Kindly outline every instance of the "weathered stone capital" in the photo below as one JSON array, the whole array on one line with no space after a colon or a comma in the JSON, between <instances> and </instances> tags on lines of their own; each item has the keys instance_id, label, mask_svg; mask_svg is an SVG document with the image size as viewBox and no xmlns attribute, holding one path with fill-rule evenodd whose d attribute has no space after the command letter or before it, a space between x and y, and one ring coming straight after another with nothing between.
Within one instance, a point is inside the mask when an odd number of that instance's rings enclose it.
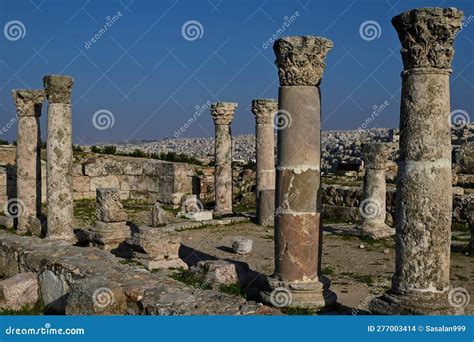
<instances>
[{"instance_id":1,"label":"weathered stone capital","mask_svg":"<svg viewBox=\"0 0 474 342\"><path fill-rule=\"evenodd\" d=\"M390 145L386 143L373 142L363 143L362 150L363 156L366 168L374 169L378 169L382 170L386 168L386 165L388 158L390 150Z\"/></svg>"},{"instance_id":2,"label":"weathered stone capital","mask_svg":"<svg viewBox=\"0 0 474 342\"><path fill-rule=\"evenodd\" d=\"M325 67L325 58L327 54L333 47L333 42L325 38L310 36L293 36L289 37L284 37L279 39L275 42L273 47L276 58L275 63L277 65L281 86L317 86L320 84Z\"/></svg>"},{"instance_id":3,"label":"weathered stone capital","mask_svg":"<svg viewBox=\"0 0 474 342\"><path fill-rule=\"evenodd\" d=\"M235 111L238 106L238 103L226 102L218 102L216 103L212 103L210 108L213 119L216 125L230 125L232 121Z\"/></svg>"},{"instance_id":4,"label":"weathered stone capital","mask_svg":"<svg viewBox=\"0 0 474 342\"><path fill-rule=\"evenodd\" d=\"M252 111L255 116L257 124L265 124L272 123L276 112L278 108L278 102L273 99L253 99L252 102Z\"/></svg>"},{"instance_id":5,"label":"weathered stone capital","mask_svg":"<svg viewBox=\"0 0 474 342\"><path fill-rule=\"evenodd\" d=\"M71 92L74 81L73 77L61 75L48 75L43 78L43 82L47 98L50 103L62 103L67 104L71 103Z\"/></svg>"},{"instance_id":6,"label":"weathered stone capital","mask_svg":"<svg viewBox=\"0 0 474 342\"><path fill-rule=\"evenodd\" d=\"M41 111L42 105L45 99L45 95L43 90L34 90L21 89L17 90L13 90L12 94L15 104L17 108L17 112L18 116L33 116L38 117L41 115Z\"/></svg>"},{"instance_id":7,"label":"weathered stone capital","mask_svg":"<svg viewBox=\"0 0 474 342\"><path fill-rule=\"evenodd\" d=\"M401 53L405 70L417 68L429 67L443 69L450 69L454 53L453 45L456 34L460 31L463 12L455 8L422 8L408 11L392 18L392 23L398 34L402 46Z\"/></svg>"}]
</instances>

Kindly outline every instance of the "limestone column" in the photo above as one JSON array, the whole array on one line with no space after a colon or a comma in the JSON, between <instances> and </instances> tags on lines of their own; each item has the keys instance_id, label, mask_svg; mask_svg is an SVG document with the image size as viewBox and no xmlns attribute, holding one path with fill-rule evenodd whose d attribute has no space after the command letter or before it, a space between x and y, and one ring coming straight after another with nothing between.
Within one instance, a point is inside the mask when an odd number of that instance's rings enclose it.
<instances>
[{"instance_id":1,"label":"limestone column","mask_svg":"<svg viewBox=\"0 0 474 342\"><path fill-rule=\"evenodd\" d=\"M47 232L46 237L52 239L61 239L66 240L72 243L76 241L73 231L73 194L72 171L73 154L72 153L72 114L70 97L74 79L68 76L56 75L49 75L44 77L43 81L48 102L48 124L47 147Z\"/></svg>"},{"instance_id":2,"label":"limestone column","mask_svg":"<svg viewBox=\"0 0 474 342\"><path fill-rule=\"evenodd\" d=\"M385 224L386 214L386 184L385 173L386 163L388 159L389 151L389 145L385 143L365 143L363 146L363 155L365 166L365 172L363 190L363 199L359 208L363 223L360 227L363 235L376 239L385 238L396 234L394 229Z\"/></svg>"},{"instance_id":3,"label":"limestone column","mask_svg":"<svg viewBox=\"0 0 474 342\"><path fill-rule=\"evenodd\" d=\"M451 288L449 275L450 263L450 239L452 202L450 103L449 76L451 72L451 63L454 53L453 45L455 36L461 26L462 12L454 8L422 8L405 12L393 18L392 23L397 31L402 47L401 51L404 67L402 78L400 129L400 153L396 199L396 265L391 288L382 297L374 299L369 306L371 311L384 314L446 314L454 312L454 308L449 305L448 294Z\"/></svg>"},{"instance_id":4,"label":"limestone column","mask_svg":"<svg viewBox=\"0 0 474 342\"><path fill-rule=\"evenodd\" d=\"M237 107L237 103L223 102L218 102L211 105L211 112L215 125L215 207L214 211L217 216L232 214L233 210L232 202L233 198L232 173L232 144L231 129L230 125Z\"/></svg>"},{"instance_id":5,"label":"limestone column","mask_svg":"<svg viewBox=\"0 0 474 342\"><path fill-rule=\"evenodd\" d=\"M310 36L295 36L277 39L273 48L275 52L280 81L277 122L285 122L278 130L277 145L276 197L275 238L275 271L268 279L267 288L261 292L262 300L274 306L320 308L336 302L336 295L329 290L330 281L320 274L321 248L320 166L320 132L321 128L320 97L320 84L325 65L325 57L334 44L328 39Z\"/></svg>"},{"instance_id":6,"label":"limestone column","mask_svg":"<svg viewBox=\"0 0 474 342\"><path fill-rule=\"evenodd\" d=\"M23 234L31 231L28 223L32 220L38 219L41 212L41 183L40 128L39 119L42 107L45 97L43 90L13 90L12 95L17 108L18 122L16 163L17 167L17 194L18 204L21 209L21 213L18 218L17 227L17 232Z\"/></svg>"},{"instance_id":7,"label":"limestone column","mask_svg":"<svg viewBox=\"0 0 474 342\"><path fill-rule=\"evenodd\" d=\"M255 116L256 122L256 188L257 220L260 225L273 225L274 211L275 168L275 142L273 122L275 113L279 104L274 99L256 99L252 101L252 110Z\"/></svg>"}]
</instances>

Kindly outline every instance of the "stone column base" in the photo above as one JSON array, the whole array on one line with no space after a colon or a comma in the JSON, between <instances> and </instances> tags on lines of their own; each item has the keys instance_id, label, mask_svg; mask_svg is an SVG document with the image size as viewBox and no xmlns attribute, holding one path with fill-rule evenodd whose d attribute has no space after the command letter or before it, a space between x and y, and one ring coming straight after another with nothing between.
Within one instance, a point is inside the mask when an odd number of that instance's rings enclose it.
<instances>
[{"instance_id":1,"label":"stone column base","mask_svg":"<svg viewBox=\"0 0 474 342\"><path fill-rule=\"evenodd\" d=\"M425 292L423 293L397 293L392 290L387 290L383 295L372 300L369 304L369 309L372 313L386 315L460 315L464 314L464 309L461 307L455 307L450 305L448 298L449 291L442 293Z\"/></svg>"},{"instance_id":2,"label":"stone column base","mask_svg":"<svg viewBox=\"0 0 474 342\"><path fill-rule=\"evenodd\" d=\"M276 307L319 309L335 304L337 300L336 294L329 289L330 285L330 280L322 275L319 280L313 281L289 282L281 281L271 277L267 277L267 284L264 290L260 294L262 301L266 304Z\"/></svg>"},{"instance_id":3,"label":"stone column base","mask_svg":"<svg viewBox=\"0 0 474 342\"><path fill-rule=\"evenodd\" d=\"M387 238L395 235L395 229L389 226L384 223L373 225L375 224L369 224L363 223L362 225L355 227L361 231L361 235L369 237L375 240Z\"/></svg>"},{"instance_id":4,"label":"stone column base","mask_svg":"<svg viewBox=\"0 0 474 342\"><path fill-rule=\"evenodd\" d=\"M96 221L96 224L90 230L91 234L90 241L93 245L101 249L108 251L115 249L128 238L131 236L130 227L126 225L126 221L116 222L108 222Z\"/></svg>"}]
</instances>

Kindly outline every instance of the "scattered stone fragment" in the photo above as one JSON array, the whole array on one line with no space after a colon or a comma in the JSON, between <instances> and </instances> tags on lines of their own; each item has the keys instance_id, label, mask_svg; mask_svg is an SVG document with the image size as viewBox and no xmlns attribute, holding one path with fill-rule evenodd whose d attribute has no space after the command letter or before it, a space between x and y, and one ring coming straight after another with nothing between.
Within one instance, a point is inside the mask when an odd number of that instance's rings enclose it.
<instances>
[{"instance_id":1,"label":"scattered stone fragment","mask_svg":"<svg viewBox=\"0 0 474 342\"><path fill-rule=\"evenodd\" d=\"M114 188L97 188L96 190L97 220L104 222L119 222L127 220L127 215L124 210L121 202L119 193L118 189Z\"/></svg>"},{"instance_id":2,"label":"scattered stone fragment","mask_svg":"<svg viewBox=\"0 0 474 342\"><path fill-rule=\"evenodd\" d=\"M144 226L138 229L138 231L133 233L132 237L127 240L127 243L133 248L133 257L139 262L143 264L149 270L157 269L178 268L182 267L187 269L189 267L179 257L179 249L181 245L181 239L178 233L171 231L164 231L158 228Z\"/></svg>"},{"instance_id":3,"label":"scattered stone fragment","mask_svg":"<svg viewBox=\"0 0 474 342\"><path fill-rule=\"evenodd\" d=\"M0 216L0 225L4 226L9 229L12 229L14 226L14 219L12 217L4 216Z\"/></svg>"},{"instance_id":4,"label":"scattered stone fragment","mask_svg":"<svg viewBox=\"0 0 474 342\"><path fill-rule=\"evenodd\" d=\"M177 216L177 217L181 217L189 219L189 220L198 222L203 221L208 221L213 220L213 212L211 211L204 210L202 211L192 212L182 213L184 212L179 212Z\"/></svg>"},{"instance_id":5,"label":"scattered stone fragment","mask_svg":"<svg viewBox=\"0 0 474 342\"><path fill-rule=\"evenodd\" d=\"M154 227L161 227L166 225L167 224L166 213L164 209L161 206L159 202L155 202L155 203L152 208L151 215L151 226Z\"/></svg>"},{"instance_id":6,"label":"scattered stone fragment","mask_svg":"<svg viewBox=\"0 0 474 342\"><path fill-rule=\"evenodd\" d=\"M239 281L235 265L234 264L224 260L207 260L205 261L199 261L196 266L196 267L192 269L195 272L201 273L203 276L204 283L209 285L213 287L224 284L235 284Z\"/></svg>"},{"instance_id":7,"label":"scattered stone fragment","mask_svg":"<svg viewBox=\"0 0 474 342\"><path fill-rule=\"evenodd\" d=\"M238 237L232 240L232 248L235 253L241 255L249 254L252 252L253 242L251 239L249 239L241 237Z\"/></svg>"},{"instance_id":8,"label":"scattered stone fragment","mask_svg":"<svg viewBox=\"0 0 474 342\"><path fill-rule=\"evenodd\" d=\"M21 273L9 278L0 281L0 310L19 310L33 307L38 300L38 282L35 273Z\"/></svg>"}]
</instances>

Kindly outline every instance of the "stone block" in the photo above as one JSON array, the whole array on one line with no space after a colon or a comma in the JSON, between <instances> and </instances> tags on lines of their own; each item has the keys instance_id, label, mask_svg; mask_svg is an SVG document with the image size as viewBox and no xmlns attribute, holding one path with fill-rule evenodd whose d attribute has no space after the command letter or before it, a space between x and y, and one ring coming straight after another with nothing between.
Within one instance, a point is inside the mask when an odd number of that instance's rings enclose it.
<instances>
[{"instance_id":1,"label":"stone block","mask_svg":"<svg viewBox=\"0 0 474 342\"><path fill-rule=\"evenodd\" d=\"M131 245L134 250L138 252L147 254L150 259L155 260L167 260L179 258L179 249L181 245L181 239L178 233L171 231L164 231L158 228L144 226L139 228L137 232L133 233L132 237L126 241Z\"/></svg>"},{"instance_id":2,"label":"stone block","mask_svg":"<svg viewBox=\"0 0 474 342\"><path fill-rule=\"evenodd\" d=\"M90 190L90 177L86 176L74 176L73 179L73 184L74 192L89 192Z\"/></svg>"},{"instance_id":3,"label":"stone block","mask_svg":"<svg viewBox=\"0 0 474 342\"><path fill-rule=\"evenodd\" d=\"M66 315L102 315L127 314L127 298L120 284L110 280L100 277L89 277L77 281L72 284L66 303L65 310Z\"/></svg>"},{"instance_id":4,"label":"stone block","mask_svg":"<svg viewBox=\"0 0 474 342\"><path fill-rule=\"evenodd\" d=\"M64 311L65 303L67 294L69 290L69 283L67 280L65 275L61 273L57 274L51 270L47 269L39 274L38 278L40 290L41 298L46 310L51 312L55 312L60 313Z\"/></svg>"},{"instance_id":5,"label":"stone block","mask_svg":"<svg viewBox=\"0 0 474 342\"><path fill-rule=\"evenodd\" d=\"M218 286L224 284L233 284L238 283L238 277L235 265L232 263L222 260L207 260L203 261L199 261L193 271L203 274L203 281L213 287Z\"/></svg>"},{"instance_id":6,"label":"stone block","mask_svg":"<svg viewBox=\"0 0 474 342\"><path fill-rule=\"evenodd\" d=\"M159 202L155 202L155 203L152 208L151 215L151 225L152 227L156 227L165 226L167 223L166 214L165 210L161 207Z\"/></svg>"},{"instance_id":7,"label":"stone block","mask_svg":"<svg viewBox=\"0 0 474 342\"><path fill-rule=\"evenodd\" d=\"M119 222L127 220L127 216L120 201L120 196L118 190L115 188L98 188L96 196L97 206L97 220L105 222Z\"/></svg>"},{"instance_id":8,"label":"stone block","mask_svg":"<svg viewBox=\"0 0 474 342\"><path fill-rule=\"evenodd\" d=\"M200 222L201 221L209 221L213 219L213 213L212 211L202 210L203 211L189 212L180 212L178 216L186 218L192 221Z\"/></svg>"},{"instance_id":9,"label":"stone block","mask_svg":"<svg viewBox=\"0 0 474 342\"><path fill-rule=\"evenodd\" d=\"M99 188L119 188L120 184L120 183L117 176L113 175L107 175L109 176L91 177L90 178L90 191L94 192Z\"/></svg>"},{"instance_id":10,"label":"stone block","mask_svg":"<svg viewBox=\"0 0 474 342\"><path fill-rule=\"evenodd\" d=\"M249 254L252 252L253 242L251 239L249 239L241 237L237 237L232 240L232 248L235 253L241 255Z\"/></svg>"},{"instance_id":11,"label":"stone block","mask_svg":"<svg viewBox=\"0 0 474 342\"><path fill-rule=\"evenodd\" d=\"M104 166L99 160L95 160L94 162L89 162L84 164L84 175L92 177L104 176L108 174L107 173Z\"/></svg>"},{"instance_id":12,"label":"stone block","mask_svg":"<svg viewBox=\"0 0 474 342\"><path fill-rule=\"evenodd\" d=\"M11 277L0 281L0 310L19 310L30 307L30 308L34 306L38 300L38 282L35 273L21 273Z\"/></svg>"}]
</instances>

